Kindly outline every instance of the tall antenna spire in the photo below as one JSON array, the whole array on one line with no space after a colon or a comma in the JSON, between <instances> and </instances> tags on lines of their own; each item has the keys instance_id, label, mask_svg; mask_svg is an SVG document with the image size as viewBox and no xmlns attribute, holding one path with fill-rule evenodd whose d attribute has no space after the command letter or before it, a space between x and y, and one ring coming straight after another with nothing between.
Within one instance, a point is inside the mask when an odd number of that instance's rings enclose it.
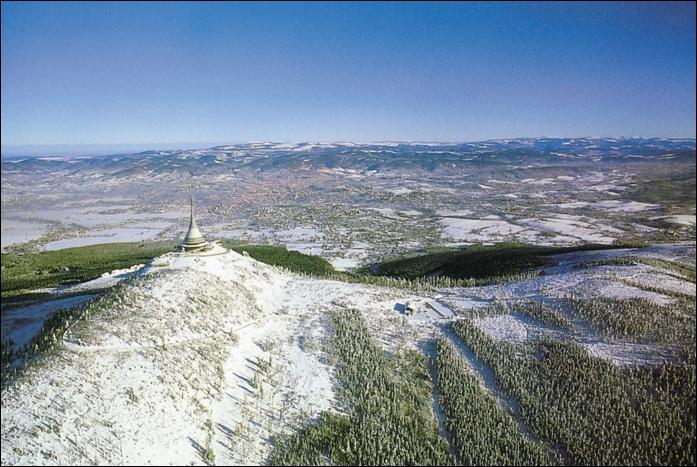
<instances>
[{"instance_id":1,"label":"tall antenna spire","mask_svg":"<svg viewBox=\"0 0 697 467\"><path fill-rule=\"evenodd\" d=\"M194 216L194 208L193 193L191 190L190 195L190 223L195 223Z\"/></svg>"},{"instance_id":2,"label":"tall antenna spire","mask_svg":"<svg viewBox=\"0 0 697 467\"><path fill-rule=\"evenodd\" d=\"M190 195L190 225L183 242L181 246L184 251L195 251L203 249L207 247L207 243L202 236L196 224L194 213L193 186Z\"/></svg>"}]
</instances>

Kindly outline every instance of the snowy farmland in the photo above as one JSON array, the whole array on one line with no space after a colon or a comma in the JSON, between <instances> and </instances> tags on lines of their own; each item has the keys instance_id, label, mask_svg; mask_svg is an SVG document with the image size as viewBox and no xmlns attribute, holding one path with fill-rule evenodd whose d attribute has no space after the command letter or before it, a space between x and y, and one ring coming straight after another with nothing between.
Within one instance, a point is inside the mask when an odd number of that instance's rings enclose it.
<instances>
[{"instance_id":1,"label":"snowy farmland","mask_svg":"<svg viewBox=\"0 0 697 467\"><path fill-rule=\"evenodd\" d=\"M287 144L269 143L230 145L198 150L157 151L104 158L85 157L67 162L56 159L29 159L2 163L2 250L52 250L106 242L175 240L186 223L187 190L192 181L203 190L196 196L197 214L206 237L239 242L284 245L291 250L320 255L341 269L355 270L376 261L416 250L468 244L520 241L543 245L573 245L589 242L608 244L626 239L644 239L654 242L682 240L694 238L694 203L688 194L694 184L670 189L671 183L694 171L694 140L623 140L622 145L600 139L510 141L455 145L409 144ZM685 154L667 164L657 152L662 148L673 157L680 150ZM539 154L530 160L526 151L533 149Z\"/></svg>"}]
</instances>

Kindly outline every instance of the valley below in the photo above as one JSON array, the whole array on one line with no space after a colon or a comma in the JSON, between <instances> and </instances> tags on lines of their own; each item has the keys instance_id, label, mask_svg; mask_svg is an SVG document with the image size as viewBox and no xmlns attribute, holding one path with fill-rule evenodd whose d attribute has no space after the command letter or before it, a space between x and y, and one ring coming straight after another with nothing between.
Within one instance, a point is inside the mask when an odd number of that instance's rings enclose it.
<instances>
[{"instance_id":1,"label":"valley below","mask_svg":"<svg viewBox=\"0 0 697 467\"><path fill-rule=\"evenodd\" d=\"M617 240L644 239L651 241L690 240L695 236L695 140L589 139L506 140L459 144L420 144L398 143L363 145L348 143L322 144L285 144L265 143L218 147L201 150L159 151L108 156L62 158L48 157L5 159L2 165L2 247L48 250L111 242L174 240L184 232L187 220L189 189L196 191L197 215L208 237L248 243L282 244L293 250L325 257L338 269L349 270L417 250L516 241L540 245L611 244Z\"/></svg>"}]
</instances>

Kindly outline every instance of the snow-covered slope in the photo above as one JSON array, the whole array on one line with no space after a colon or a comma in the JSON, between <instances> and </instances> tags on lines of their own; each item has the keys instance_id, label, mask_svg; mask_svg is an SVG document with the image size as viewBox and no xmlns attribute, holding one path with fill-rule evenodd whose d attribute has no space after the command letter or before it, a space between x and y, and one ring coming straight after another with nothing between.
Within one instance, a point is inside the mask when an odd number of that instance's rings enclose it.
<instances>
[{"instance_id":1,"label":"snow-covered slope","mask_svg":"<svg viewBox=\"0 0 697 467\"><path fill-rule=\"evenodd\" d=\"M27 370L13 386L5 389L2 396L2 464L200 464L210 461L229 464L263 463L271 450L271 435L290 431L298 422L335 406L332 369L326 362L321 343L327 337L325 310L354 307L376 316L374 331L379 337L385 323L399 318L392 308L405 294L362 285L303 278L263 264L233 251L216 256L196 257L167 254L155 259L88 307L84 317L66 333L59 350Z\"/></svg>"},{"instance_id":2,"label":"snow-covered slope","mask_svg":"<svg viewBox=\"0 0 697 467\"><path fill-rule=\"evenodd\" d=\"M226 373L226 367L238 372L255 365L256 347L262 343L253 337L267 337L258 328L282 326L282 321L276 317L284 300L286 276L276 270L233 252L218 256L179 258L167 256L158 259L137 276L126 281L88 309L89 315L66 333L63 348L24 375L17 385L4 391L2 414L2 464L49 463L71 464L110 463L180 464L201 461L204 449L213 446L223 422L214 416L230 412L224 405L242 406L234 397L244 396L231 381L235 375ZM320 365L308 355L306 366ZM326 385L323 397L331 396L331 387ZM242 358L243 365L234 365Z\"/></svg>"}]
</instances>

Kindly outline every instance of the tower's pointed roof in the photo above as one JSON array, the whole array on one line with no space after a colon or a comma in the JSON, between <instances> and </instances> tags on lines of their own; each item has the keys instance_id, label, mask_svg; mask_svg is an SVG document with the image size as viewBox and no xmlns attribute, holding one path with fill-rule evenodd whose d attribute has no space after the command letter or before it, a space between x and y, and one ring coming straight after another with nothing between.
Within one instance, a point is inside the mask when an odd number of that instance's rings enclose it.
<instances>
[{"instance_id":1,"label":"tower's pointed roof","mask_svg":"<svg viewBox=\"0 0 697 467\"><path fill-rule=\"evenodd\" d=\"M203 247L207 244L199 230L196 223L194 213L194 207L193 196L191 193L190 198L191 213L190 216L190 224L187 232L185 236L183 241L182 246L184 250L193 250L198 249Z\"/></svg>"}]
</instances>

